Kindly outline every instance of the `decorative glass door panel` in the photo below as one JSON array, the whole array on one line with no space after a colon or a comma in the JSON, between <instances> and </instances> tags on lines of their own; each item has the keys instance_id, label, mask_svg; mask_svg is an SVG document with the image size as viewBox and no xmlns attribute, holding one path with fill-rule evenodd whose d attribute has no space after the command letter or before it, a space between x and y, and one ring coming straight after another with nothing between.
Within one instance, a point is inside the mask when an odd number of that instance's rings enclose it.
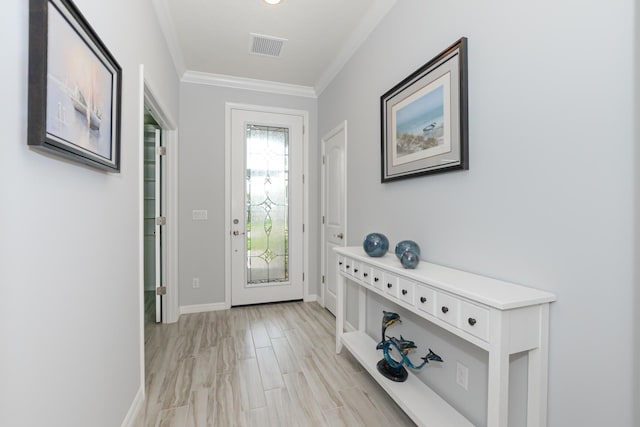
<instances>
[{"instance_id":1,"label":"decorative glass door panel","mask_svg":"<svg viewBox=\"0 0 640 427\"><path fill-rule=\"evenodd\" d=\"M246 222L247 268L246 277L248 286L257 286L288 282L289 276L289 129L249 124L246 128Z\"/></svg>"},{"instance_id":2,"label":"decorative glass door panel","mask_svg":"<svg viewBox=\"0 0 640 427\"><path fill-rule=\"evenodd\" d=\"M303 118L299 115L236 108L230 110L230 166L229 237L231 305L240 305L301 299L303 295L303 228L304 202L302 169L303 163Z\"/></svg>"}]
</instances>

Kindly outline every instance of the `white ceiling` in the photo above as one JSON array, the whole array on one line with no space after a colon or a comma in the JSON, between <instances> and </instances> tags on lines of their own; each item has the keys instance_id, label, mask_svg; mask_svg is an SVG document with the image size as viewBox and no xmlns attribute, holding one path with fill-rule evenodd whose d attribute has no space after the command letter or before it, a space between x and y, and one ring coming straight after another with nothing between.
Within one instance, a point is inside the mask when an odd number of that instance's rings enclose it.
<instances>
[{"instance_id":1,"label":"white ceiling","mask_svg":"<svg viewBox=\"0 0 640 427\"><path fill-rule=\"evenodd\" d=\"M397 0L283 0L280 5L271 6L260 0L154 0L154 5L180 77L191 76L229 81L262 81L308 88L315 94L321 92L353 53L395 3ZM287 39L280 57L276 58L249 54L250 32Z\"/></svg>"}]
</instances>

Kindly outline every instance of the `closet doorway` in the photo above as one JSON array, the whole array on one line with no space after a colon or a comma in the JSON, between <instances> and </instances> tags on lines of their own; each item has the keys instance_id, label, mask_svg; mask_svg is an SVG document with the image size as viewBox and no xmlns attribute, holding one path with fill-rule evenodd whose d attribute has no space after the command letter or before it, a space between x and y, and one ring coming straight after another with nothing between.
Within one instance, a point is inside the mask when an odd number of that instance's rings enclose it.
<instances>
[{"instance_id":1,"label":"closet doorway","mask_svg":"<svg viewBox=\"0 0 640 427\"><path fill-rule=\"evenodd\" d=\"M162 296L166 294L166 289L164 285L163 270L163 227L166 223L163 206L163 156L165 152L162 142L162 129L153 116L152 112L145 105L144 127L144 149L143 170L144 190L143 188L144 205L144 311L146 321L161 323L163 319Z\"/></svg>"},{"instance_id":2,"label":"closet doorway","mask_svg":"<svg viewBox=\"0 0 640 427\"><path fill-rule=\"evenodd\" d=\"M178 236L178 209L177 205L178 197L178 129L167 108L162 104L145 80L144 66L141 65L139 79L141 90L139 96L140 119L139 142L139 209L140 213L139 232L139 279L141 308L141 335L144 336L145 321L150 318L151 322L174 323L179 318L177 282Z\"/></svg>"}]
</instances>

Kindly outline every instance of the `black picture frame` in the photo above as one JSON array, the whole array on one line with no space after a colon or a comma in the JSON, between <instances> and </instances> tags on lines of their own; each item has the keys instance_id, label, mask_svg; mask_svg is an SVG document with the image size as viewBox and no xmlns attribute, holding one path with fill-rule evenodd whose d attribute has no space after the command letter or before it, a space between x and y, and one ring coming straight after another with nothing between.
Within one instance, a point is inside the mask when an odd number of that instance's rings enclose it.
<instances>
[{"instance_id":1,"label":"black picture frame","mask_svg":"<svg viewBox=\"0 0 640 427\"><path fill-rule=\"evenodd\" d=\"M419 176L469 168L468 149L468 79L467 38L464 36L381 96L381 183Z\"/></svg>"},{"instance_id":2,"label":"black picture frame","mask_svg":"<svg viewBox=\"0 0 640 427\"><path fill-rule=\"evenodd\" d=\"M73 2L69 0L29 0L29 58L28 121L27 144L31 147L48 151L97 168L118 172L120 168L120 137L121 115L122 69Z\"/></svg>"}]
</instances>

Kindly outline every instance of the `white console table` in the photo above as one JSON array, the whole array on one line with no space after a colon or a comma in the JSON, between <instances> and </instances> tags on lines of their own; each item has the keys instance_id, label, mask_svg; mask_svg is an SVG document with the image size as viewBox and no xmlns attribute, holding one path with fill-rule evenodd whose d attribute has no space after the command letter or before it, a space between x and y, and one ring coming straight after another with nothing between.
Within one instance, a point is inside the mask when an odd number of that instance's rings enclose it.
<instances>
[{"instance_id":1,"label":"white console table","mask_svg":"<svg viewBox=\"0 0 640 427\"><path fill-rule=\"evenodd\" d=\"M488 394L487 427L507 427L509 388L509 355L524 351L528 352L528 376L527 427L546 427L547 408L549 303L555 300L555 294L477 275L422 261L415 270L403 269L393 252L379 258L368 257L361 247L337 247L337 259L336 351L340 353L343 344L397 403L419 426L473 426L470 422L426 385L411 373L406 382L396 383L377 373L376 364L382 353L376 349L376 341L366 334L366 293L372 292L483 349L488 352ZM359 286L358 302L359 312L358 331L344 333L345 309L345 280L350 280Z\"/></svg>"}]
</instances>

